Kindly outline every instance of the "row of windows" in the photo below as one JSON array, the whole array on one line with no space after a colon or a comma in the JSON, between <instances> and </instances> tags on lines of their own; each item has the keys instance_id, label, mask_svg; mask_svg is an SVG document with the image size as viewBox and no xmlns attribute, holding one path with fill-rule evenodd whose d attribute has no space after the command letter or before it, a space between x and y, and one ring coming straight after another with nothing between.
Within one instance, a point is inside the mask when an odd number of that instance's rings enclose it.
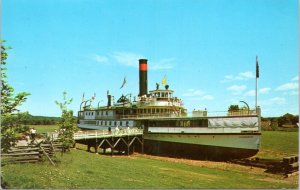
<instances>
[{"instance_id":1,"label":"row of windows","mask_svg":"<svg viewBox=\"0 0 300 190\"><path fill-rule=\"evenodd\" d=\"M162 92L160 93L155 93L151 95L154 97L167 97L171 98L172 96L172 94L171 93L167 93L166 91L166 93Z\"/></svg>"},{"instance_id":2,"label":"row of windows","mask_svg":"<svg viewBox=\"0 0 300 190\"><path fill-rule=\"evenodd\" d=\"M172 111L168 109L161 109L155 108L157 109L153 108L151 110L151 108L149 109L139 109L138 108L137 113L143 114L147 114L148 112L148 114L163 113L169 113Z\"/></svg>"},{"instance_id":3,"label":"row of windows","mask_svg":"<svg viewBox=\"0 0 300 190\"><path fill-rule=\"evenodd\" d=\"M109 126L124 126L128 127L129 125L129 121L96 121L96 125Z\"/></svg>"},{"instance_id":4,"label":"row of windows","mask_svg":"<svg viewBox=\"0 0 300 190\"><path fill-rule=\"evenodd\" d=\"M204 120L181 120L173 121L175 120L167 121L149 121L149 122L148 126L151 127L207 127L208 125L208 120L206 119L202 119Z\"/></svg>"},{"instance_id":5,"label":"row of windows","mask_svg":"<svg viewBox=\"0 0 300 190\"><path fill-rule=\"evenodd\" d=\"M136 114L136 113L141 114L152 114L165 113L169 113L173 112L169 109L163 109L153 108L149 108L147 109L141 109L133 110L133 112L127 112L130 110L117 110L116 114L124 114L126 115L131 113ZM85 112L85 116L94 116L94 113L98 116L108 115L108 111L99 111L95 112ZM82 112L81 115L83 114Z\"/></svg>"},{"instance_id":6,"label":"row of windows","mask_svg":"<svg viewBox=\"0 0 300 190\"><path fill-rule=\"evenodd\" d=\"M100 115L101 113L101 116L105 115L103 114L108 115L108 111L102 111L100 112L96 112L97 115ZM93 116L94 114L94 112L85 112L85 115L88 116Z\"/></svg>"}]
</instances>

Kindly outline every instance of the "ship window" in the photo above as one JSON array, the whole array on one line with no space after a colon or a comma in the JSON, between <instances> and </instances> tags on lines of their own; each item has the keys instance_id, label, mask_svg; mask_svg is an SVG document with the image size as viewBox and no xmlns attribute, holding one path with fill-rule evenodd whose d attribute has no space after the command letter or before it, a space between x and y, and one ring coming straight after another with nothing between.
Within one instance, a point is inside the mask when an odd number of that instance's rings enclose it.
<instances>
[{"instance_id":1,"label":"ship window","mask_svg":"<svg viewBox=\"0 0 300 190\"><path fill-rule=\"evenodd\" d=\"M159 113L159 109L156 109L156 113Z\"/></svg>"},{"instance_id":2,"label":"ship window","mask_svg":"<svg viewBox=\"0 0 300 190\"><path fill-rule=\"evenodd\" d=\"M151 109L148 109L148 113L151 113Z\"/></svg>"},{"instance_id":3,"label":"ship window","mask_svg":"<svg viewBox=\"0 0 300 190\"><path fill-rule=\"evenodd\" d=\"M143 112L146 113L146 109L144 109Z\"/></svg>"},{"instance_id":4,"label":"ship window","mask_svg":"<svg viewBox=\"0 0 300 190\"><path fill-rule=\"evenodd\" d=\"M108 115L108 111L106 111L106 115Z\"/></svg>"},{"instance_id":5,"label":"ship window","mask_svg":"<svg viewBox=\"0 0 300 190\"><path fill-rule=\"evenodd\" d=\"M184 127L190 127L190 121L184 121Z\"/></svg>"},{"instance_id":6,"label":"ship window","mask_svg":"<svg viewBox=\"0 0 300 190\"><path fill-rule=\"evenodd\" d=\"M111 125L111 121L110 120L108 125Z\"/></svg>"},{"instance_id":7,"label":"ship window","mask_svg":"<svg viewBox=\"0 0 300 190\"><path fill-rule=\"evenodd\" d=\"M126 125L128 128L129 123L130 122L126 121Z\"/></svg>"}]
</instances>

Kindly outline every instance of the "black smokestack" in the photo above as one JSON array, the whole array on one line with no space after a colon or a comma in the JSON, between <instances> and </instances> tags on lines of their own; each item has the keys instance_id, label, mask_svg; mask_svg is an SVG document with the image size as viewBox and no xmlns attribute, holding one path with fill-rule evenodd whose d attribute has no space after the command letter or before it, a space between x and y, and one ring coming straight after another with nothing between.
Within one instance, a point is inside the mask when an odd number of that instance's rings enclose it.
<instances>
[{"instance_id":1,"label":"black smokestack","mask_svg":"<svg viewBox=\"0 0 300 190\"><path fill-rule=\"evenodd\" d=\"M147 95L148 92L147 87L147 59L140 59L139 62L139 87L140 93L139 91L139 96Z\"/></svg>"},{"instance_id":2,"label":"black smokestack","mask_svg":"<svg viewBox=\"0 0 300 190\"><path fill-rule=\"evenodd\" d=\"M107 91L107 97L108 101L107 102L107 106L108 108L111 107L111 94L110 96L109 91Z\"/></svg>"}]
</instances>

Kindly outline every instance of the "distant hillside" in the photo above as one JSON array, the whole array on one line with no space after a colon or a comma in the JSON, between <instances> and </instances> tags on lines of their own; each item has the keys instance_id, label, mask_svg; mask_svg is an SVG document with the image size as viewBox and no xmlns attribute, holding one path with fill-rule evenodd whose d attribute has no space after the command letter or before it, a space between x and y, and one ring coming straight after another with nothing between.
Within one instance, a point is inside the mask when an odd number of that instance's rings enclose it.
<instances>
[{"instance_id":1,"label":"distant hillside","mask_svg":"<svg viewBox=\"0 0 300 190\"><path fill-rule=\"evenodd\" d=\"M41 116L37 116L29 115L29 116L23 124L28 125L53 125L58 124L58 123L60 119L60 117L55 117ZM76 118L75 116L74 118Z\"/></svg>"},{"instance_id":2,"label":"distant hillside","mask_svg":"<svg viewBox=\"0 0 300 190\"><path fill-rule=\"evenodd\" d=\"M60 118L61 117L56 117L40 116L36 116L30 115L28 119L29 120L26 120L24 124L31 125L53 125L57 124Z\"/></svg>"}]
</instances>

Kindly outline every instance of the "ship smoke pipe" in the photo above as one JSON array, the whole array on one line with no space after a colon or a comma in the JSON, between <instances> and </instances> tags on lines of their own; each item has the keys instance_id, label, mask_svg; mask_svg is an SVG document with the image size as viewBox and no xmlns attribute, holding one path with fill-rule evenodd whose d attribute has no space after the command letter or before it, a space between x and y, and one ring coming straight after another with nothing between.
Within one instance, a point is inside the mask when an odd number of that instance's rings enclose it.
<instances>
[{"instance_id":1,"label":"ship smoke pipe","mask_svg":"<svg viewBox=\"0 0 300 190\"><path fill-rule=\"evenodd\" d=\"M147 59L140 59L139 62L139 96L147 95L148 92L147 87L147 82L148 84L147 77Z\"/></svg>"},{"instance_id":2,"label":"ship smoke pipe","mask_svg":"<svg viewBox=\"0 0 300 190\"><path fill-rule=\"evenodd\" d=\"M107 100L107 106L108 108L111 107L111 99L112 97L109 93L109 91L107 91L107 98L108 102Z\"/></svg>"}]
</instances>

